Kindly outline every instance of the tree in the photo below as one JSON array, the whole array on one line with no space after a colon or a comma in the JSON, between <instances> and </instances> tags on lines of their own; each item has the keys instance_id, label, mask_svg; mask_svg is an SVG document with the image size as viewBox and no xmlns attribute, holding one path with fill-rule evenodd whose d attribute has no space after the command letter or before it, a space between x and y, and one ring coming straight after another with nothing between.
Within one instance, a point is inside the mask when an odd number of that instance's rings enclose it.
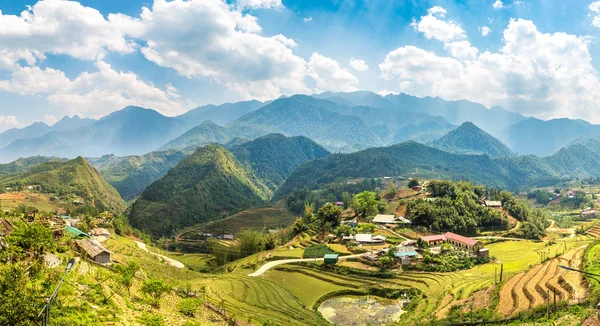
<instances>
[{"instance_id":1,"label":"tree","mask_svg":"<svg viewBox=\"0 0 600 326\"><path fill-rule=\"evenodd\" d=\"M47 227L39 223L27 223L29 224L21 223L11 235L7 237L7 240L10 244L18 246L23 249L32 251L35 257L43 255L46 251L55 249L56 244L53 238L52 233Z\"/></svg>"},{"instance_id":2,"label":"tree","mask_svg":"<svg viewBox=\"0 0 600 326\"><path fill-rule=\"evenodd\" d=\"M201 303L201 300L196 298L186 298L182 300L177 304L177 310L184 315L190 317L194 317L196 311L198 307Z\"/></svg>"},{"instance_id":3,"label":"tree","mask_svg":"<svg viewBox=\"0 0 600 326\"><path fill-rule=\"evenodd\" d=\"M413 178L408 182L407 187L409 188L416 187L414 186L418 186L420 185L420 181L416 178Z\"/></svg>"},{"instance_id":4,"label":"tree","mask_svg":"<svg viewBox=\"0 0 600 326\"><path fill-rule=\"evenodd\" d=\"M352 230L353 231L351 227L347 225L339 225L334 231L335 234L339 237L344 235L348 235L352 234Z\"/></svg>"},{"instance_id":5,"label":"tree","mask_svg":"<svg viewBox=\"0 0 600 326\"><path fill-rule=\"evenodd\" d=\"M317 215L318 218L322 224L329 222L333 228L340 224L339 223L339 218L342 212L342 208L338 206L333 203L328 203L319 208Z\"/></svg>"},{"instance_id":6,"label":"tree","mask_svg":"<svg viewBox=\"0 0 600 326\"><path fill-rule=\"evenodd\" d=\"M394 265L394 259L387 256L384 256L379 259L379 262L381 270L386 270Z\"/></svg>"},{"instance_id":7,"label":"tree","mask_svg":"<svg viewBox=\"0 0 600 326\"><path fill-rule=\"evenodd\" d=\"M117 282L126 288L129 293L131 287L133 283L133 280L137 271L139 270L139 266L135 262L131 262L126 265L117 265L115 268L118 274L117 278Z\"/></svg>"},{"instance_id":8,"label":"tree","mask_svg":"<svg viewBox=\"0 0 600 326\"><path fill-rule=\"evenodd\" d=\"M152 305L158 308L160 297L165 293L171 291L171 286L167 284L163 281L158 279L149 279L144 282L141 289L143 293L149 295L153 298Z\"/></svg>"},{"instance_id":9,"label":"tree","mask_svg":"<svg viewBox=\"0 0 600 326\"><path fill-rule=\"evenodd\" d=\"M304 205L304 212L303 216L304 222L305 224L309 224L313 221L314 217L314 212L315 208L314 207L314 203L305 202Z\"/></svg>"},{"instance_id":10,"label":"tree","mask_svg":"<svg viewBox=\"0 0 600 326\"><path fill-rule=\"evenodd\" d=\"M373 215L378 213L378 207L380 202L377 198L376 193L368 191L364 191L354 196L351 206L354 210L357 215L364 219L368 216Z\"/></svg>"},{"instance_id":11,"label":"tree","mask_svg":"<svg viewBox=\"0 0 600 326\"><path fill-rule=\"evenodd\" d=\"M0 266L0 325L32 325L38 323L37 314L41 308L43 301L39 299L45 295L26 274L26 268L16 264Z\"/></svg>"}]
</instances>

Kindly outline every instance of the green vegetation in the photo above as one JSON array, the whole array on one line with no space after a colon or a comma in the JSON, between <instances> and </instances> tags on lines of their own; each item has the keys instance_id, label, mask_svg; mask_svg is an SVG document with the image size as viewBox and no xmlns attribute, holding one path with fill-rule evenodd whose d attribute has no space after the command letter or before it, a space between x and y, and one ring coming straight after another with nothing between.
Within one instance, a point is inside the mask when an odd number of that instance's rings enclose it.
<instances>
[{"instance_id":1,"label":"green vegetation","mask_svg":"<svg viewBox=\"0 0 600 326\"><path fill-rule=\"evenodd\" d=\"M303 258L323 258L324 255L334 253L328 246L321 244L316 244L318 245L313 245L309 247L304 250Z\"/></svg>"},{"instance_id":2,"label":"green vegetation","mask_svg":"<svg viewBox=\"0 0 600 326\"><path fill-rule=\"evenodd\" d=\"M125 204L116 190L106 182L98 172L82 157L65 162L51 161L33 166L25 172L11 175L0 176L0 188L8 187L19 189L28 186L39 187L42 192L53 194L62 199L77 200L82 200L85 204L96 207L100 210L108 210L118 213L122 212L125 208Z\"/></svg>"},{"instance_id":3,"label":"green vegetation","mask_svg":"<svg viewBox=\"0 0 600 326\"><path fill-rule=\"evenodd\" d=\"M555 195L551 192L540 189L535 189L527 193L527 197L536 201L538 204L543 205L547 205Z\"/></svg>"},{"instance_id":4,"label":"green vegetation","mask_svg":"<svg viewBox=\"0 0 600 326\"><path fill-rule=\"evenodd\" d=\"M270 192L266 186L256 178L254 174L242 165L223 147L216 145L210 145L199 149L182 161L162 178L148 187L136 201L133 205L129 216L131 225L155 236L170 235L182 228L199 223L218 219L251 207L259 205L270 196Z\"/></svg>"},{"instance_id":5,"label":"green vegetation","mask_svg":"<svg viewBox=\"0 0 600 326\"><path fill-rule=\"evenodd\" d=\"M382 204L378 195L372 192L368 191L364 191L354 196L351 205L357 215L364 219L368 216L376 215L379 211L379 206Z\"/></svg>"},{"instance_id":6,"label":"green vegetation","mask_svg":"<svg viewBox=\"0 0 600 326\"><path fill-rule=\"evenodd\" d=\"M322 147L310 139L302 136L294 137L286 137L280 134L271 134L256 139L238 146L231 148L231 152L238 160L256 173L257 177L261 179L270 189L276 190L294 170L304 162L314 159L327 157L331 154Z\"/></svg>"},{"instance_id":7,"label":"green vegetation","mask_svg":"<svg viewBox=\"0 0 600 326\"><path fill-rule=\"evenodd\" d=\"M493 157L513 156L513 153L509 148L499 140L479 128L470 122L465 122L460 126L439 139L431 142L431 146L445 151L460 154L484 154Z\"/></svg>"},{"instance_id":8,"label":"green vegetation","mask_svg":"<svg viewBox=\"0 0 600 326\"><path fill-rule=\"evenodd\" d=\"M483 206L477 201L485 195L486 191L484 187L465 182L454 183L450 181L431 181L426 187L431 194L432 198L412 200L407 203L406 217L412 220L413 224L432 228L437 231L457 231L470 233L474 233L480 227L494 227L499 230L507 229L509 225L507 218L502 212L488 207Z\"/></svg>"},{"instance_id":9,"label":"green vegetation","mask_svg":"<svg viewBox=\"0 0 600 326\"><path fill-rule=\"evenodd\" d=\"M67 160L56 157L35 156L31 157L25 158L20 158L12 162L4 164L0 164L0 178L2 174L12 174L21 173L26 171L30 169L30 168L39 164L51 161L63 162Z\"/></svg>"},{"instance_id":10,"label":"green vegetation","mask_svg":"<svg viewBox=\"0 0 600 326\"><path fill-rule=\"evenodd\" d=\"M187 156L185 153L173 150L158 152L151 152L145 155L135 156L117 157L113 155L108 155L95 159L90 159L90 163L95 166L105 179L109 183L116 189L125 200L129 200L134 198L138 195L149 185L167 173L167 171L173 167Z\"/></svg>"}]
</instances>

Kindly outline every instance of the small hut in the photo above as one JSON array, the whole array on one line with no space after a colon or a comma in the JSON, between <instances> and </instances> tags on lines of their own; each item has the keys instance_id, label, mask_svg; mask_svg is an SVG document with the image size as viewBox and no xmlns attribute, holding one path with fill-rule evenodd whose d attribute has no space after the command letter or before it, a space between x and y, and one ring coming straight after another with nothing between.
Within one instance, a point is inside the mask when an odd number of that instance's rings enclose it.
<instances>
[{"instance_id":1,"label":"small hut","mask_svg":"<svg viewBox=\"0 0 600 326\"><path fill-rule=\"evenodd\" d=\"M98 242L94 240L86 239L79 240L74 240L77 245L88 258L97 263L102 264L106 264L111 262L110 255L112 254L106 249Z\"/></svg>"}]
</instances>

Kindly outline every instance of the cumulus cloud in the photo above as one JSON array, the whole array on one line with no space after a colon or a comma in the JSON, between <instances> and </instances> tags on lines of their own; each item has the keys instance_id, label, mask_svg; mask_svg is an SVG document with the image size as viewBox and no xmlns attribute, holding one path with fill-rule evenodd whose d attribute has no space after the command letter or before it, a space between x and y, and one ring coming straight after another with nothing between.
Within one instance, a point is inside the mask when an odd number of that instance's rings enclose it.
<instances>
[{"instance_id":1,"label":"cumulus cloud","mask_svg":"<svg viewBox=\"0 0 600 326\"><path fill-rule=\"evenodd\" d=\"M0 10L0 67L7 69L16 69L18 60L24 59L28 65L34 65L39 59L44 59L46 53L59 54L64 54L81 59L95 59L108 51L113 51L121 53L131 53L135 48L135 44L127 40L123 32L95 9L83 6L77 2L67 1L46 0L38 2L19 15L4 15Z\"/></svg>"},{"instance_id":2,"label":"cumulus cloud","mask_svg":"<svg viewBox=\"0 0 600 326\"><path fill-rule=\"evenodd\" d=\"M504 6L503 2L500 0L496 0L492 5L494 9L498 10L503 8Z\"/></svg>"},{"instance_id":3,"label":"cumulus cloud","mask_svg":"<svg viewBox=\"0 0 600 326\"><path fill-rule=\"evenodd\" d=\"M591 20L592 18L591 24L596 27L600 27L600 1L594 1L596 2L592 2L589 6L590 14Z\"/></svg>"},{"instance_id":4,"label":"cumulus cloud","mask_svg":"<svg viewBox=\"0 0 600 326\"><path fill-rule=\"evenodd\" d=\"M304 20L303 21L306 23L307 23L313 20L313 18L311 17L306 17L302 19Z\"/></svg>"},{"instance_id":5,"label":"cumulus cloud","mask_svg":"<svg viewBox=\"0 0 600 326\"><path fill-rule=\"evenodd\" d=\"M427 39L436 39L443 42L448 42L456 40L464 39L466 36L465 32L461 26L456 22L452 20L446 20L445 17L447 12L443 7L435 6L428 10L428 14L426 16L422 16L419 21L413 21L412 26L418 31L424 34Z\"/></svg>"},{"instance_id":6,"label":"cumulus cloud","mask_svg":"<svg viewBox=\"0 0 600 326\"><path fill-rule=\"evenodd\" d=\"M282 0L237 0L237 4L238 8L242 9L247 8L255 9L258 8L265 8L269 9L278 8L282 8L284 7L281 1Z\"/></svg>"},{"instance_id":7,"label":"cumulus cloud","mask_svg":"<svg viewBox=\"0 0 600 326\"><path fill-rule=\"evenodd\" d=\"M53 115L45 115L43 120L46 124L51 126L58 122L58 118Z\"/></svg>"},{"instance_id":8,"label":"cumulus cloud","mask_svg":"<svg viewBox=\"0 0 600 326\"><path fill-rule=\"evenodd\" d=\"M15 116L4 116L0 115L0 132L4 132L6 130L13 128L19 128L23 127L23 124L19 122Z\"/></svg>"},{"instance_id":9,"label":"cumulus cloud","mask_svg":"<svg viewBox=\"0 0 600 326\"><path fill-rule=\"evenodd\" d=\"M145 8L139 18L118 18L123 26L132 26L132 31L124 30L129 35L135 34L147 44L141 50L145 57L159 66L173 69L181 75L190 78L208 77L237 92L245 98L272 99L282 94L299 93L306 93L310 91L304 83L306 64L304 60L293 53L291 48L295 47L296 43L282 35L268 37L259 34L262 30L255 17L236 10L222 0L168 1L156 0L151 8ZM247 1L242 3L238 2L238 6L254 6L274 1Z\"/></svg>"},{"instance_id":10,"label":"cumulus cloud","mask_svg":"<svg viewBox=\"0 0 600 326\"><path fill-rule=\"evenodd\" d=\"M449 43L445 43L444 48L449 51L451 55L457 58L471 58L477 56L478 52L478 49L474 47L468 41L462 40L464 41L458 41Z\"/></svg>"},{"instance_id":11,"label":"cumulus cloud","mask_svg":"<svg viewBox=\"0 0 600 326\"><path fill-rule=\"evenodd\" d=\"M349 60L349 63L350 67L356 71L361 72L367 71L369 67L364 60L356 59L353 58Z\"/></svg>"},{"instance_id":12,"label":"cumulus cloud","mask_svg":"<svg viewBox=\"0 0 600 326\"><path fill-rule=\"evenodd\" d=\"M317 92L330 91L342 91L349 92L357 90L358 78L348 71L342 68L337 61L321 55L317 53L313 53L308 64L307 75L314 79L317 87Z\"/></svg>"},{"instance_id":13,"label":"cumulus cloud","mask_svg":"<svg viewBox=\"0 0 600 326\"><path fill-rule=\"evenodd\" d=\"M390 52L379 66L382 77L395 83L406 91L419 96L440 96L451 100L466 99L482 103L488 106L501 105L510 108L518 108L520 112L545 118L562 117L582 118L600 123L597 113L600 107L596 100L600 95L600 83L595 69L591 64L591 56L589 50L590 38L562 33L541 33L531 20L511 19L503 34L503 47L497 52L483 52L470 59L439 56L432 52L412 46L404 46Z\"/></svg>"},{"instance_id":14,"label":"cumulus cloud","mask_svg":"<svg viewBox=\"0 0 600 326\"><path fill-rule=\"evenodd\" d=\"M480 31L482 36L486 36L490 34L491 33L491 29L487 26L481 26L483 27L478 27L479 31Z\"/></svg>"},{"instance_id":15,"label":"cumulus cloud","mask_svg":"<svg viewBox=\"0 0 600 326\"><path fill-rule=\"evenodd\" d=\"M167 85L164 90L142 81L133 73L116 71L103 61L96 61L97 72L84 72L74 79L70 79L61 71L50 68L42 69L38 67L23 67L13 71L9 80L0 81L0 90L12 92L24 95L46 95L53 105L72 114L80 114L85 116L100 117L117 109L130 105L139 105L153 108L167 115L179 114L184 112L183 104L179 101L177 90L171 85Z\"/></svg>"}]
</instances>

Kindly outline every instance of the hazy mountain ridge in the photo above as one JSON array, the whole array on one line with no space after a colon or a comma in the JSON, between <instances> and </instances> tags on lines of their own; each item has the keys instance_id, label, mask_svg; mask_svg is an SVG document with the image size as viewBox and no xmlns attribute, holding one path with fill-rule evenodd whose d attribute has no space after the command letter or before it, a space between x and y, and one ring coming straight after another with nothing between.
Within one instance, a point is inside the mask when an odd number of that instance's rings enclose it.
<instances>
[{"instance_id":1,"label":"hazy mountain ridge","mask_svg":"<svg viewBox=\"0 0 600 326\"><path fill-rule=\"evenodd\" d=\"M442 137L430 143L430 146L449 152L457 154L485 154L491 157L501 157L514 155L512 151L502 142L479 128L471 122L466 122Z\"/></svg>"}]
</instances>

